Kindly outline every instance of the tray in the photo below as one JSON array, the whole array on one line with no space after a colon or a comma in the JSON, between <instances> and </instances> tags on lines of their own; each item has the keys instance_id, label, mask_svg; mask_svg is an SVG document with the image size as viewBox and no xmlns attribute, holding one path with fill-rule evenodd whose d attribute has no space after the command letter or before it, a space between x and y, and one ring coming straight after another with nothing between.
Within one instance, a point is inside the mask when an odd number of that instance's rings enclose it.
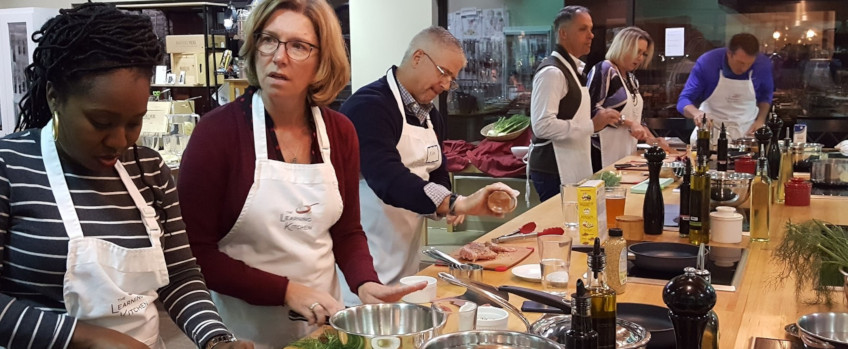
<instances>
[{"instance_id":1,"label":"tray","mask_svg":"<svg viewBox=\"0 0 848 349\"><path fill-rule=\"evenodd\" d=\"M515 247L517 250L513 252L508 252L500 253L496 259L481 261L479 260L473 263L483 266L485 270L505 271L510 268L516 265L529 256L534 251L534 247ZM459 258L459 249L458 249L449 254L461 262L472 263L472 262Z\"/></svg>"}]
</instances>

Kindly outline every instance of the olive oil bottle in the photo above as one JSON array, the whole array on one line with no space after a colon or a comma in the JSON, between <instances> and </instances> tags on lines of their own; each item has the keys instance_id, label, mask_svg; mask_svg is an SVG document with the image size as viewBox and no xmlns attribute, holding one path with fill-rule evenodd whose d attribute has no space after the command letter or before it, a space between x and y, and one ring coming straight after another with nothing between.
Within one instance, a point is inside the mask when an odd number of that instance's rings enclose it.
<instances>
[{"instance_id":1,"label":"olive oil bottle","mask_svg":"<svg viewBox=\"0 0 848 349\"><path fill-rule=\"evenodd\" d=\"M751 182L749 199L750 201L750 236L753 241L769 241L769 212L773 192L772 183L768 170L769 161L766 155L766 150L765 143L767 145L772 132L764 126L755 132L755 137L761 142L760 151L760 156L758 160L755 176Z\"/></svg>"},{"instance_id":2,"label":"olive oil bottle","mask_svg":"<svg viewBox=\"0 0 848 349\"><path fill-rule=\"evenodd\" d=\"M773 199L778 203L784 203L785 199L785 185L793 176L793 166L790 149L791 143L789 136L789 130L787 127L787 134L783 142L783 148L781 151L779 178L775 188L776 193Z\"/></svg>"},{"instance_id":3,"label":"olive oil bottle","mask_svg":"<svg viewBox=\"0 0 848 349\"><path fill-rule=\"evenodd\" d=\"M572 312L571 329L566 332L564 340L559 343L564 344L566 349L594 349L598 348L598 335L592 327L590 298L582 280L578 279L576 289L576 293L572 294Z\"/></svg>"},{"instance_id":4,"label":"olive oil bottle","mask_svg":"<svg viewBox=\"0 0 848 349\"><path fill-rule=\"evenodd\" d=\"M601 250L600 239L596 238L594 244L593 252L589 254L587 259L589 270L589 282L587 289L590 298L591 308L592 327L598 334L598 349L616 349L616 293L605 282L604 267L605 269L605 253Z\"/></svg>"},{"instance_id":5,"label":"olive oil bottle","mask_svg":"<svg viewBox=\"0 0 848 349\"><path fill-rule=\"evenodd\" d=\"M690 180L689 209L689 240L692 245L708 244L710 240L710 227L709 223L710 201L710 177L708 171L710 153L709 148L710 132L709 127L705 126L699 129L697 136L697 161L695 169ZM706 125L706 117L702 116L702 125Z\"/></svg>"}]
</instances>

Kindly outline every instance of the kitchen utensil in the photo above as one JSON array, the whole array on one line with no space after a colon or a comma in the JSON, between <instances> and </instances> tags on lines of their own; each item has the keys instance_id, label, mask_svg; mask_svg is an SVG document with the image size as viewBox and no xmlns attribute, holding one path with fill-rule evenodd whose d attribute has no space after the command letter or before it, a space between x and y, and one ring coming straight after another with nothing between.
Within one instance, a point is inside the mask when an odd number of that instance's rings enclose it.
<instances>
[{"instance_id":1,"label":"kitchen utensil","mask_svg":"<svg viewBox=\"0 0 848 349\"><path fill-rule=\"evenodd\" d=\"M685 168L685 163L682 161L674 161L670 162L663 162L660 173L660 178L667 178L678 179L683 176Z\"/></svg>"},{"instance_id":2,"label":"kitchen utensil","mask_svg":"<svg viewBox=\"0 0 848 349\"><path fill-rule=\"evenodd\" d=\"M504 331L477 330L449 334L436 337L424 344L420 349L449 349L454 348L458 349L489 348L523 348L546 349L561 349L561 346L550 340L536 335L520 332Z\"/></svg>"},{"instance_id":3,"label":"kitchen utensil","mask_svg":"<svg viewBox=\"0 0 848 349\"><path fill-rule=\"evenodd\" d=\"M489 306L480 306L477 311L477 325L476 329L481 330L507 330L508 326L509 314L508 312L500 308Z\"/></svg>"},{"instance_id":4,"label":"kitchen utensil","mask_svg":"<svg viewBox=\"0 0 848 349\"><path fill-rule=\"evenodd\" d=\"M723 206L737 207L743 204L748 198L750 191L750 184L753 178L752 174L729 171L725 172L721 171L708 171L711 178L710 195L712 207Z\"/></svg>"},{"instance_id":5,"label":"kitchen utensil","mask_svg":"<svg viewBox=\"0 0 848 349\"><path fill-rule=\"evenodd\" d=\"M819 143L802 143L798 144L793 144L790 149L792 154L793 164L793 172L810 172L812 165L812 161L820 159L822 156L822 151L823 145Z\"/></svg>"},{"instance_id":6,"label":"kitchen utensil","mask_svg":"<svg viewBox=\"0 0 848 349\"><path fill-rule=\"evenodd\" d=\"M533 222L529 222L516 231L490 240L495 243L501 243L514 240L518 240L539 235L539 233L535 231L537 225Z\"/></svg>"},{"instance_id":7,"label":"kitchen utensil","mask_svg":"<svg viewBox=\"0 0 848 349\"><path fill-rule=\"evenodd\" d=\"M541 283L541 268L539 263L534 263L517 266L512 268L511 269L512 274L520 279L531 282Z\"/></svg>"},{"instance_id":8,"label":"kitchen utensil","mask_svg":"<svg viewBox=\"0 0 848 349\"><path fill-rule=\"evenodd\" d=\"M444 326L444 319L438 319L439 323L434 324L430 307L405 303L393 303L391 304L373 304L356 306L339 311L330 318L330 325L339 332L339 338L344 345L351 342L367 343L376 348L417 348L427 341L435 336L435 331Z\"/></svg>"},{"instance_id":9,"label":"kitchen utensil","mask_svg":"<svg viewBox=\"0 0 848 349\"><path fill-rule=\"evenodd\" d=\"M848 348L848 313L826 312L828 313L813 313L802 316L797 322L798 327L802 333L832 344L838 348Z\"/></svg>"},{"instance_id":10,"label":"kitchen utensil","mask_svg":"<svg viewBox=\"0 0 848 349\"><path fill-rule=\"evenodd\" d=\"M499 141L501 142L513 140L519 137L522 133L526 131L527 127L525 127L519 130L508 133L504 135L498 136L487 136L488 132L494 127L494 123L485 126L480 130L480 134L488 140L493 141Z\"/></svg>"},{"instance_id":11,"label":"kitchen utensil","mask_svg":"<svg viewBox=\"0 0 848 349\"><path fill-rule=\"evenodd\" d=\"M756 164L755 160L749 156L742 156L735 159L734 162L734 166L735 172L740 173L747 173L753 175L755 174Z\"/></svg>"},{"instance_id":12,"label":"kitchen utensil","mask_svg":"<svg viewBox=\"0 0 848 349\"><path fill-rule=\"evenodd\" d=\"M523 159L526 154L527 154L529 150L529 146L514 146L510 148L510 149L512 153L515 157L519 159Z\"/></svg>"},{"instance_id":13,"label":"kitchen utensil","mask_svg":"<svg viewBox=\"0 0 848 349\"><path fill-rule=\"evenodd\" d=\"M436 331L438 335L464 331L468 331L477 329L477 318L478 304L467 300L455 298L444 298L431 301L431 307L433 319L433 323L437 323L440 319L444 319L445 325L440 329Z\"/></svg>"},{"instance_id":14,"label":"kitchen utensil","mask_svg":"<svg viewBox=\"0 0 848 349\"><path fill-rule=\"evenodd\" d=\"M460 266L453 265L449 265L449 273L454 276L458 278L462 278L471 280L476 281L482 281L483 271L484 270L483 266L476 264L464 264Z\"/></svg>"},{"instance_id":15,"label":"kitchen utensil","mask_svg":"<svg viewBox=\"0 0 848 349\"><path fill-rule=\"evenodd\" d=\"M755 138L751 137L744 137L733 140L730 145L728 149L733 149L741 153L751 153L757 151L757 142Z\"/></svg>"},{"instance_id":16,"label":"kitchen utensil","mask_svg":"<svg viewBox=\"0 0 848 349\"><path fill-rule=\"evenodd\" d=\"M802 332L801 332L796 323L791 323L784 327L786 333L792 337L800 339L803 343L805 348L826 349L831 349L835 347L827 342L821 341Z\"/></svg>"},{"instance_id":17,"label":"kitchen utensil","mask_svg":"<svg viewBox=\"0 0 848 349\"><path fill-rule=\"evenodd\" d=\"M643 240L644 236L644 224L642 216L630 215L624 215L622 216L617 216L616 219L617 226L622 229L625 240L639 242Z\"/></svg>"},{"instance_id":18,"label":"kitchen utensil","mask_svg":"<svg viewBox=\"0 0 848 349\"><path fill-rule=\"evenodd\" d=\"M616 320L616 340L618 349L623 349L646 348L652 338L650 333L643 327L635 323L620 318ZM532 333L537 334L545 338L559 342L561 334L566 330L571 328L571 315L556 315L552 316L547 316L534 323L531 329Z\"/></svg>"},{"instance_id":19,"label":"kitchen utensil","mask_svg":"<svg viewBox=\"0 0 848 349\"><path fill-rule=\"evenodd\" d=\"M830 159L821 159L811 161L810 179L812 183L834 186L848 186L848 159L834 158Z\"/></svg>"},{"instance_id":20,"label":"kitchen utensil","mask_svg":"<svg viewBox=\"0 0 848 349\"><path fill-rule=\"evenodd\" d=\"M421 252L428 256L444 263L449 266L454 265L452 266L457 266L461 268L464 264L452 256L448 254L441 251L434 247L427 248Z\"/></svg>"},{"instance_id":21,"label":"kitchen utensil","mask_svg":"<svg viewBox=\"0 0 848 349\"><path fill-rule=\"evenodd\" d=\"M710 229L712 241L720 243L740 243L742 239L742 226L743 216L736 212L736 208L725 206L718 206L715 211L710 213L711 225Z\"/></svg>"},{"instance_id":22,"label":"kitchen utensil","mask_svg":"<svg viewBox=\"0 0 848 349\"><path fill-rule=\"evenodd\" d=\"M436 296L436 279L432 277L414 275L401 278L400 283L407 286L417 284L425 281L427 284L425 288L405 295L402 299L404 302L413 303L427 303L432 301Z\"/></svg>"},{"instance_id":23,"label":"kitchen utensil","mask_svg":"<svg viewBox=\"0 0 848 349\"><path fill-rule=\"evenodd\" d=\"M476 293L490 302L508 311L519 318L524 324L528 331L531 325L529 321L523 315L518 308L508 302L507 300L500 296L483 288L479 287L473 283L467 283L452 276L452 275L442 272L438 273L438 275L441 279L453 285L457 286L464 287L468 290Z\"/></svg>"},{"instance_id":24,"label":"kitchen utensil","mask_svg":"<svg viewBox=\"0 0 848 349\"><path fill-rule=\"evenodd\" d=\"M635 258L633 262L635 266L640 268L662 272L682 274L685 267L696 267L698 253L699 247L687 244L656 242L641 242L629 246L628 251L634 254Z\"/></svg>"}]
</instances>

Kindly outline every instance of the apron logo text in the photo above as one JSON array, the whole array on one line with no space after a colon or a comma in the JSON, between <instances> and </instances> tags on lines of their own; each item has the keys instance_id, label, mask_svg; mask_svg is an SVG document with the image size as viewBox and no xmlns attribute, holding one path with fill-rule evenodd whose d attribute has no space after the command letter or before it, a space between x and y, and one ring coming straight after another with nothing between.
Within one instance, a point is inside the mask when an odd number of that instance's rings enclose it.
<instances>
[{"instance_id":1,"label":"apron logo text","mask_svg":"<svg viewBox=\"0 0 848 349\"><path fill-rule=\"evenodd\" d=\"M128 308L133 305L137 302L144 299L144 296L138 295L122 303L116 304L112 304L111 309L113 314L119 314L122 316L129 316L134 315L146 309L149 304L146 300L136 305L132 308Z\"/></svg>"},{"instance_id":2,"label":"apron logo text","mask_svg":"<svg viewBox=\"0 0 848 349\"><path fill-rule=\"evenodd\" d=\"M312 230L312 216L299 216L291 215L292 211L288 211L280 215L280 222L284 223L284 227L287 231L308 230Z\"/></svg>"}]
</instances>

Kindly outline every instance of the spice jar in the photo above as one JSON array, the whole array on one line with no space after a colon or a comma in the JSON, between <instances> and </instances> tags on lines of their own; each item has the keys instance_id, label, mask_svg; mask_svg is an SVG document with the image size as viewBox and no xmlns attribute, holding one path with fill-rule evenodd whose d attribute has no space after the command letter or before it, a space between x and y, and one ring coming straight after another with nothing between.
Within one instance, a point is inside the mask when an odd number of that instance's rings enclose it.
<instances>
[{"instance_id":1,"label":"spice jar","mask_svg":"<svg viewBox=\"0 0 848 349\"><path fill-rule=\"evenodd\" d=\"M785 206L810 206L810 200L812 184L802 178L794 177L791 180L785 183Z\"/></svg>"},{"instance_id":2,"label":"spice jar","mask_svg":"<svg viewBox=\"0 0 848 349\"><path fill-rule=\"evenodd\" d=\"M749 156L743 156L738 158L734 162L734 166L735 172L742 173L746 173L755 174L756 162Z\"/></svg>"}]
</instances>

